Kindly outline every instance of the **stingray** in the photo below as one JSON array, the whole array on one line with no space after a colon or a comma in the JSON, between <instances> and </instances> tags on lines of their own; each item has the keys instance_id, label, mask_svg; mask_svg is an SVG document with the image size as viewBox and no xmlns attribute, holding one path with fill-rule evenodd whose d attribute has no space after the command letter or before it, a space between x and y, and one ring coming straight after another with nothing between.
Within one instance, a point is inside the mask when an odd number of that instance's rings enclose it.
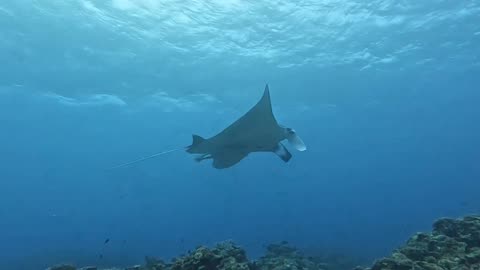
<instances>
[{"instance_id":1,"label":"stingray","mask_svg":"<svg viewBox=\"0 0 480 270\"><path fill-rule=\"evenodd\" d=\"M193 140L192 144L186 147L162 152L124 164L114 167L116 168L125 166L168 153L179 150L185 150L187 153L199 155L194 159L199 162L205 160L213 160L212 166L217 169L222 169L229 168L238 163L252 153L259 152L269 152L273 153L286 163L291 159L292 155L281 141L287 140L296 150L305 151L306 147L303 141L296 133L294 129L280 125L275 118L272 110L269 86L266 84L263 95L259 101L246 113L230 125L220 132L212 137L206 139L198 135L192 134Z\"/></svg>"}]
</instances>

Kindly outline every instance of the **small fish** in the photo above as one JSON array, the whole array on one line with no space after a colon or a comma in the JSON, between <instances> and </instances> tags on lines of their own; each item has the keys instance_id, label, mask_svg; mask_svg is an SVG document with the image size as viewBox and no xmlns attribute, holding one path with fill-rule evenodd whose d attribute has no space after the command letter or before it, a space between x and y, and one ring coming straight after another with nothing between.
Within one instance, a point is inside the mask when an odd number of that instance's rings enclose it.
<instances>
[{"instance_id":1,"label":"small fish","mask_svg":"<svg viewBox=\"0 0 480 270\"><path fill-rule=\"evenodd\" d=\"M103 259L103 254L99 254L99 259Z\"/></svg>"},{"instance_id":2,"label":"small fish","mask_svg":"<svg viewBox=\"0 0 480 270\"><path fill-rule=\"evenodd\" d=\"M104 244L107 244L110 240L108 237L106 240L105 238Z\"/></svg>"}]
</instances>

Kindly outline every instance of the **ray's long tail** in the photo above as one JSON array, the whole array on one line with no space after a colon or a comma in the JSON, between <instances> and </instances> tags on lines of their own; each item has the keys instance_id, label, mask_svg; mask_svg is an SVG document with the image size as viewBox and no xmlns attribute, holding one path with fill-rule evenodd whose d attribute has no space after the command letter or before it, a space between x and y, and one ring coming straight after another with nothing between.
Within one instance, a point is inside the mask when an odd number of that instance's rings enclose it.
<instances>
[{"instance_id":1,"label":"ray's long tail","mask_svg":"<svg viewBox=\"0 0 480 270\"><path fill-rule=\"evenodd\" d=\"M117 169L120 168L124 167L150 159L166 154L177 151L186 149L186 147L184 147L180 148L172 149L156 153L152 155L134 160L129 162L125 163L109 168L109 170Z\"/></svg>"}]
</instances>

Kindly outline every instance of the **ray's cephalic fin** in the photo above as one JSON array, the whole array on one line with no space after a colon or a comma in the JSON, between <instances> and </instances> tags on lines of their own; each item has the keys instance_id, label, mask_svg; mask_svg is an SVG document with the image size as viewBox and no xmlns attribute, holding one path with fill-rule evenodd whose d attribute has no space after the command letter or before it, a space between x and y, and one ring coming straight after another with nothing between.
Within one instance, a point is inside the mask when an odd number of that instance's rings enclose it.
<instances>
[{"instance_id":1,"label":"ray's cephalic fin","mask_svg":"<svg viewBox=\"0 0 480 270\"><path fill-rule=\"evenodd\" d=\"M275 149L272 151L285 162L287 162L291 159L292 155L286 148L282 143L279 143Z\"/></svg>"}]
</instances>

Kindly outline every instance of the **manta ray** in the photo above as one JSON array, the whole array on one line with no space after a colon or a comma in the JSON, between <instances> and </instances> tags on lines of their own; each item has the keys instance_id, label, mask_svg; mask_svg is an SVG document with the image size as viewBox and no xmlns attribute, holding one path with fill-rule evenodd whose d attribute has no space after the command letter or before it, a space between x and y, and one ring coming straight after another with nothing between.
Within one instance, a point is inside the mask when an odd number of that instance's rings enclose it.
<instances>
[{"instance_id":1,"label":"manta ray","mask_svg":"<svg viewBox=\"0 0 480 270\"><path fill-rule=\"evenodd\" d=\"M193 133L193 141L191 145L183 148L170 150L162 152L124 164L120 165L114 168L122 167L174 151L181 150L185 150L187 153L199 155L194 159L199 162L205 160L213 159L212 166L217 169L221 169L230 168L252 153L259 152L270 152L276 154L282 161L287 162L291 159L292 155L283 144L282 141L286 140L296 149L300 151L305 151L306 147L303 141L296 133L294 129L287 127L278 124L272 110L269 86L266 84L263 95L259 101L246 113L219 133L207 139Z\"/></svg>"},{"instance_id":2,"label":"manta ray","mask_svg":"<svg viewBox=\"0 0 480 270\"><path fill-rule=\"evenodd\" d=\"M280 141L287 140L298 150L302 151L306 150L306 146L293 129L281 126L277 123L272 110L269 87L267 83L262 98L248 112L218 134L208 139L205 139L197 135L192 135L193 139L193 143L187 147L186 152L193 154L202 154L195 160L200 161L207 159L213 159L213 168L220 169L228 168L236 164L251 153L258 152L273 152L285 162L287 162L291 159L292 155Z\"/></svg>"}]
</instances>

